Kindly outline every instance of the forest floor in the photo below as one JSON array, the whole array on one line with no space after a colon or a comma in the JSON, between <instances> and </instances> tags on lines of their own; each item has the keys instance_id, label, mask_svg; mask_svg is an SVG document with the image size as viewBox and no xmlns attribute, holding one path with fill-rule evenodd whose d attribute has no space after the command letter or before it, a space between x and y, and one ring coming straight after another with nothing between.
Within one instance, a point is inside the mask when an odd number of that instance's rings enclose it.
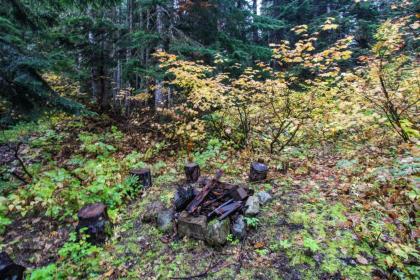
<instances>
[{"instance_id":1,"label":"forest floor","mask_svg":"<svg viewBox=\"0 0 420 280\"><path fill-rule=\"evenodd\" d=\"M183 167L186 157L185 152L172 150L166 143L154 141L149 135L122 133L116 128L108 125L91 124L91 120L77 120L61 117L56 120L18 127L3 134L2 144L15 142L19 139L26 139L19 153L33 176L30 183L17 186L10 177L3 176L0 197L8 205L0 219L5 225L0 240L0 249L9 253L16 262L29 267L28 277L32 279L64 278L135 279L160 279L201 277L208 279L385 279L419 275L419 257L416 248L420 233L415 224L418 211L411 199L418 199L418 180L420 160L418 149L413 145L392 146L385 149L366 143L351 143L341 142L312 147L301 145L285 150L282 157L266 157L270 168L269 179L264 183L248 185L256 191L265 190L273 196L272 201L262 207L261 212L247 228L247 237L243 240L229 239L225 246L218 248L210 247L202 241L174 238L162 232L154 224L142 222L142 217L150 203L160 201L171 208L177 184L183 181ZM223 181L245 184L252 155L249 151L236 152L225 147L221 141L212 138L207 147L193 154L194 160L199 163L205 175L213 175L216 169L224 169ZM103 247L91 246L84 241L74 241L75 214L81 205L99 200L107 204L114 227L110 239ZM152 168L154 183L151 188L134 192L129 190L127 179L129 168L147 166ZM4 152L2 173L13 167L19 171L19 162L6 159L12 154ZM284 173L284 165L287 160L289 168Z\"/></svg>"}]
</instances>

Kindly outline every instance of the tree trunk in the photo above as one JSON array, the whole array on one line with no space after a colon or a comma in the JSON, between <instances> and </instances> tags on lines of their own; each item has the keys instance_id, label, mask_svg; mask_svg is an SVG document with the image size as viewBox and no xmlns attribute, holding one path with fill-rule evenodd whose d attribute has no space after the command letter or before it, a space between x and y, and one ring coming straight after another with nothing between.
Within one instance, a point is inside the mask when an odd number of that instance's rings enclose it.
<instances>
[{"instance_id":1,"label":"tree trunk","mask_svg":"<svg viewBox=\"0 0 420 280\"><path fill-rule=\"evenodd\" d=\"M157 80L155 85L156 87L154 93L154 102L155 108L160 108L164 107L165 103L165 98L163 90L163 83L161 80ZM164 32L164 25L163 21L164 11L162 6L157 4L156 9L156 27L157 33L161 36L163 36ZM158 45L157 47L157 51L163 51L164 49L164 43L162 37L161 40Z\"/></svg>"},{"instance_id":2,"label":"tree trunk","mask_svg":"<svg viewBox=\"0 0 420 280\"><path fill-rule=\"evenodd\" d=\"M253 26L253 30L252 32L253 36L253 40L255 43L259 42L259 38L258 29L256 26ZM258 14L258 0L253 0L252 5L252 11L255 16L259 15Z\"/></svg>"}]
</instances>

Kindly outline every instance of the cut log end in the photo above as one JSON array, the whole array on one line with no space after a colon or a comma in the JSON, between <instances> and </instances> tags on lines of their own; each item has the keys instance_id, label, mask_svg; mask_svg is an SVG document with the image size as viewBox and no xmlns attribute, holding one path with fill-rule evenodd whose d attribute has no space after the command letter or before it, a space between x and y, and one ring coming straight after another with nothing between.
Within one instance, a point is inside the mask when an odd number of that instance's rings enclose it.
<instances>
[{"instance_id":1,"label":"cut log end","mask_svg":"<svg viewBox=\"0 0 420 280\"><path fill-rule=\"evenodd\" d=\"M186 178L187 183L193 183L197 182L200 176L200 168L198 164L196 163L187 163L184 167Z\"/></svg>"},{"instance_id":2,"label":"cut log end","mask_svg":"<svg viewBox=\"0 0 420 280\"><path fill-rule=\"evenodd\" d=\"M0 279L9 280L19 280L23 279L23 274L25 269L26 268L22 266L14 263L7 253L3 252L0 252Z\"/></svg>"},{"instance_id":3,"label":"cut log end","mask_svg":"<svg viewBox=\"0 0 420 280\"><path fill-rule=\"evenodd\" d=\"M130 172L131 175L137 177L138 179L138 183L145 188L151 187L152 186L152 182L151 171L149 168L143 168L141 169L135 169Z\"/></svg>"},{"instance_id":4,"label":"cut log end","mask_svg":"<svg viewBox=\"0 0 420 280\"><path fill-rule=\"evenodd\" d=\"M88 219L97 218L103 215L105 215L106 211L106 205L105 205L102 203L94 203L96 204L91 204L86 206L79 210L78 214L78 218L81 219Z\"/></svg>"},{"instance_id":5,"label":"cut log end","mask_svg":"<svg viewBox=\"0 0 420 280\"><path fill-rule=\"evenodd\" d=\"M79 222L76 229L80 235L81 229L85 228L87 230L83 232L88 235L87 241L93 244L103 244L106 240L107 236L109 233L110 224L109 219L107 213L107 207L102 203L95 203L86 206L79 210L78 214Z\"/></svg>"},{"instance_id":6,"label":"cut log end","mask_svg":"<svg viewBox=\"0 0 420 280\"><path fill-rule=\"evenodd\" d=\"M266 179L267 177L268 170L268 166L262 163L258 162L252 162L251 164L249 177L249 181L254 182L262 181Z\"/></svg>"}]
</instances>

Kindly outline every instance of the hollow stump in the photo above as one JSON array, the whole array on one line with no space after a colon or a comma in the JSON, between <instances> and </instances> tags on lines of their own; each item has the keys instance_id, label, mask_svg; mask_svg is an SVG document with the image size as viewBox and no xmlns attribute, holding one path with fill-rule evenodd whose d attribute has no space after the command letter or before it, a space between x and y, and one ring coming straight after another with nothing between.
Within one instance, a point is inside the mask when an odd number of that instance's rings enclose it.
<instances>
[{"instance_id":1,"label":"hollow stump","mask_svg":"<svg viewBox=\"0 0 420 280\"><path fill-rule=\"evenodd\" d=\"M196 183L200 176L200 168L198 164L196 163L187 163L184 167L186 178L187 183Z\"/></svg>"},{"instance_id":2,"label":"hollow stump","mask_svg":"<svg viewBox=\"0 0 420 280\"><path fill-rule=\"evenodd\" d=\"M151 172L149 168L143 168L141 169L135 169L131 171L130 172L131 175L134 176L139 179L138 180L139 184L145 188L152 186L152 183Z\"/></svg>"},{"instance_id":3,"label":"hollow stump","mask_svg":"<svg viewBox=\"0 0 420 280\"><path fill-rule=\"evenodd\" d=\"M5 280L19 280L23 279L23 274L25 269L26 268L22 266L14 263L7 253L1 251L0 256L0 279Z\"/></svg>"},{"instance_id":4,"label":"hollow stump","mask_svg":"<svg viewBox=\"0 0 420 280\"><path fill-rule=\"evenodd\" d=\"M85 206L79 210L78 215L79 222L76 229L79 234L82 228L86 228L86 231L84 233L88 235L87 241L92 244L99 245L104 243L110 231L110 224L107 212L107 207L102 203L97 203L91 204Z\"/></svg>"},{"instance_id":5,"label":"hollow stump","mask_svg":"<svg viewBox=\"0 0 420 280\"><path fill-rule=\"evenodd\" d=\"M267 177L268 170L268 166L262 163L258 162L252 162L250 168L249 181L254 182L262 181L266 179Z\"/></svg>"}]
</instances>

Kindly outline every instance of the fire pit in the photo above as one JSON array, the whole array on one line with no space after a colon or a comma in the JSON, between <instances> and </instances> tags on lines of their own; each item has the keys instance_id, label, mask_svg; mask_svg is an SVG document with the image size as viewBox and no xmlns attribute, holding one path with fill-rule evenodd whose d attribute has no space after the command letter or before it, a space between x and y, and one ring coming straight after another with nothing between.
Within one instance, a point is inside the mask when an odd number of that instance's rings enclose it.
<instances>
[{"instance_id":1,"label":"fire pit","mask_svg":"<svg viewBox=\"0 0 420 280\"><path fill-rule=\"evenodd\" d=\"M222 220L226 218L243 207L246 199L250 195L252 195L252 191L245 187L220 181L223 172L219 170L213 178L200 177L198 181L199 186L201 186L201 190L193 187L179 187L175 199L175 207L178 213L184 210L189 214L196 217L201 215L205 216L208 220L215 218Z\"/></svg>"},{"instance_id":2,"label":"fire pit","mask_svg":"<svg viewBox=\"0 0 420 280\"><path fill-rule=\"evenodd\" d=\"M235 223L238 219L243 225L243 217L239 215L247 209L247 199L253 195L253 191L244 186L220 181L223 174L219 169L213 178L199 177L195 185L187 184L178 187L175 197L174 204L176 212L174 221L177 226L177 232L180 237L186 236L205 241L212 245L223 245L231 231L231 223L234 224L231 232L235 234ZM237 237L242 238L245 234L239 233Z\"/></svg>"},{"instance_id":3,"label":"fire pit","mask_svg":"<svg viewBox=\"0 0 420 280\"><path fill-rule=\"evenodd\" d=\"M151 203L143 214L142 220L145 222L155 222L162 231L168 234L174 230L173 238L177 235L180 237L188 237L206 241L208 244L217 246L222 245L226 242L229 234L232 233L236 238L241 239L246 236L246 228L243 215L248 216L254 216L258 214L260 210L260 205L269 201L271 197L268 193L260 192L254 196L254 191L243 185L229 183L221 181L222 171L218 170L215 175L211 178L203 176L199 176L200 172L198 164L190 163L185 166L186 180L177 187L173 203L173 209L164 209L164 206L158 201ZM252 176L252 182L256 180L256 176ZM255 173L251 166L250 173ZM260 177L266 178L266 173ZM265 172L269 169L265 165ZM166 236L164 240L168 240Z\"/></svg>"}]
</instances>

